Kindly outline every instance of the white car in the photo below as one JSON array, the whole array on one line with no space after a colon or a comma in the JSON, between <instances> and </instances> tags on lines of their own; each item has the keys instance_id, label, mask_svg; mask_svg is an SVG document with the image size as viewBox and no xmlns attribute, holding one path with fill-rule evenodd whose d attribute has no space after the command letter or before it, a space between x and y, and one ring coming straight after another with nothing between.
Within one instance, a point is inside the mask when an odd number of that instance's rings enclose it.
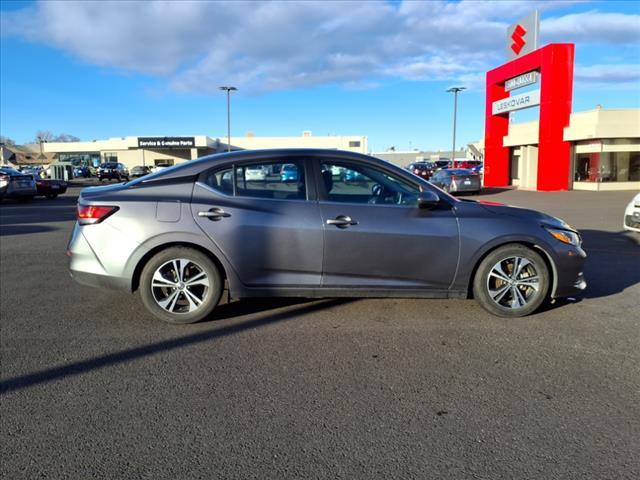
<instances>
[{"instance_id":1,"label":"white car","mask_svg":"<svg viewBox=\"0 0 640 480\"><path fill-rule=\"evenodd\" d=\"M151 168L152 173L156 173L172 166L173 165L168 164L160 163L162 164L158 164Z\"/></svg>"},{"instance_id":2,"label":"white car","mask_svg":"<svg viewBox=\"0 0 640 480\"><path fill-rule=\"evenodd\" d=\"M640 193L638 193L629 203L626 208L623 221L623 225L624 229L640 233Z\"/></svg>"},{"instance_id":3,"label":"white car","mask_svg":"<svg viewBox=\"0 0 640 480\"><path fill-rule=\"evenodd\" d=\"M246 168L245 173L245 181L266 181L267 173L265 168L261 166L256 167L250 167Z\"/></svg>"}]
</instances>

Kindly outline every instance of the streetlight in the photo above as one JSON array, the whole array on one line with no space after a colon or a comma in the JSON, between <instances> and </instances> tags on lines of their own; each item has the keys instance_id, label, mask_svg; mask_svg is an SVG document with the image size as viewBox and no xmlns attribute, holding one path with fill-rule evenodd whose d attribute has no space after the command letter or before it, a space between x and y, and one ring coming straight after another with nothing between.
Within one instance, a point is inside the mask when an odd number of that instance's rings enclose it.
<instances>
[{"instance_id":1,"label":"streetlight","mask_svg":"<svg viewBox=\"0 0 640 480\"><path fill-rule=\"evenodd\" d=\"M455 158L455 154L456 148L455 149L456 141L456 127L457 105L457 99L458 93L466 89L466 87L451 87L446 91L450 93L454 93L454 103L453 126L453 140L452 151L451 166L454 167Z\"/></svg>"},{"instance_id":2,"label":"streetlight","mask_svg":"<svg viewBox=\"0 0 640 480\"><path fill-rule=\"evenodd\" d=\"M226 91L227 97L227 113L228 147L227 151L229 152L231 151L230 136L230 93L233 91L237 91L237 88L232 86L222 86L218 88L221 90Z\"/></svg>"}]
</instances>

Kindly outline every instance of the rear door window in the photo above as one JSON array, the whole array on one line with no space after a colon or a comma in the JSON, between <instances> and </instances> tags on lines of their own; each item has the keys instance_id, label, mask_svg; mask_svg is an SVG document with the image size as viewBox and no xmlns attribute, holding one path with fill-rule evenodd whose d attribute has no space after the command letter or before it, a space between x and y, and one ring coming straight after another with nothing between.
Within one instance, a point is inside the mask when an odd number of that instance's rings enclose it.
<instances>
[{"instance_id":1,"label":"rear door window","mask_svg":"<svg viewBox=\"0 0 640 480\"><path fill-rule=\"evenodd\" d=\"M265 162L236 165L235 170L235 176L236 196L257 198L291 200L305 200L307 196L303 162L296 160L288 160L284 162Z\"/></svg>"}]
</instances>

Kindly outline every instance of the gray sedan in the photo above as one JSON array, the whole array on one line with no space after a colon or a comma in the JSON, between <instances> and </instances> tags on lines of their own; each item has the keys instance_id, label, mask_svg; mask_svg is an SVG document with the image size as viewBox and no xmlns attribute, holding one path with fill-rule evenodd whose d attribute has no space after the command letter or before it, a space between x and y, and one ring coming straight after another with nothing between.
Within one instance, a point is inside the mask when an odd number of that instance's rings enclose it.
<instances>
[{"instance_id":1,"label":"gray sedan","mask_svg":"<svg viewBox=\"0 0 640 480\"><path fill-rule=\"evenodd\" d=\"M547 299L576 294L586 286L582 271L585 257L579 233L561 220L539 212L494 204L459 200L397 166L363 155L332 150L291 149L287 150L241 151L203 157L124 184L86 188L80 193L77 222L68 247L71 275L79 282L99 287L112 287L131 292L138 290L146 308L159 319L173 323L192 323L207 317L215 308L226 285L232 298L264 296L474 298L490 313L514 318L535 312ZM286 181L277 175L258 180L249 172L281 170L284 165L294 165L299 173L295 181Z\"/></svg>"},{"instance_id":2,"label":"gray sedan","mask_svg":"<svg viewBox=\"0 0 640 480\"><path fill-rule=\"evenodd\" d=\"M37 193L35 175L21 173L21 172L10 167L0 167L0 199L5 198L12 198L24 201L32 200Z\"/></svg>"}]
</instances>

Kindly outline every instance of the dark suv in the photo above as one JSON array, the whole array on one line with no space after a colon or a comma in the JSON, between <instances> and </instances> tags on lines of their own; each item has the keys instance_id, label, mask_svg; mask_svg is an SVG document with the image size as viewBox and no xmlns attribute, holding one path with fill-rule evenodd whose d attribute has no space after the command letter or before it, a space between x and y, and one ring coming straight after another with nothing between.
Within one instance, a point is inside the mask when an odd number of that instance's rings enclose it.
<instances>
[{"instance_id":1,"label":"dark suv","mask_svg":"<svg viewBox=\"0 0 640 480\"><path fill-rule=\"evenodd\" d=\"M112 180L110 179L115 179L119 181L129 181L129 172L125 165L121 163L110 162L108 163L104 163L99 167L98 172L98 178L101 182L105 179Z\"/></svg>"}]
</instances>

